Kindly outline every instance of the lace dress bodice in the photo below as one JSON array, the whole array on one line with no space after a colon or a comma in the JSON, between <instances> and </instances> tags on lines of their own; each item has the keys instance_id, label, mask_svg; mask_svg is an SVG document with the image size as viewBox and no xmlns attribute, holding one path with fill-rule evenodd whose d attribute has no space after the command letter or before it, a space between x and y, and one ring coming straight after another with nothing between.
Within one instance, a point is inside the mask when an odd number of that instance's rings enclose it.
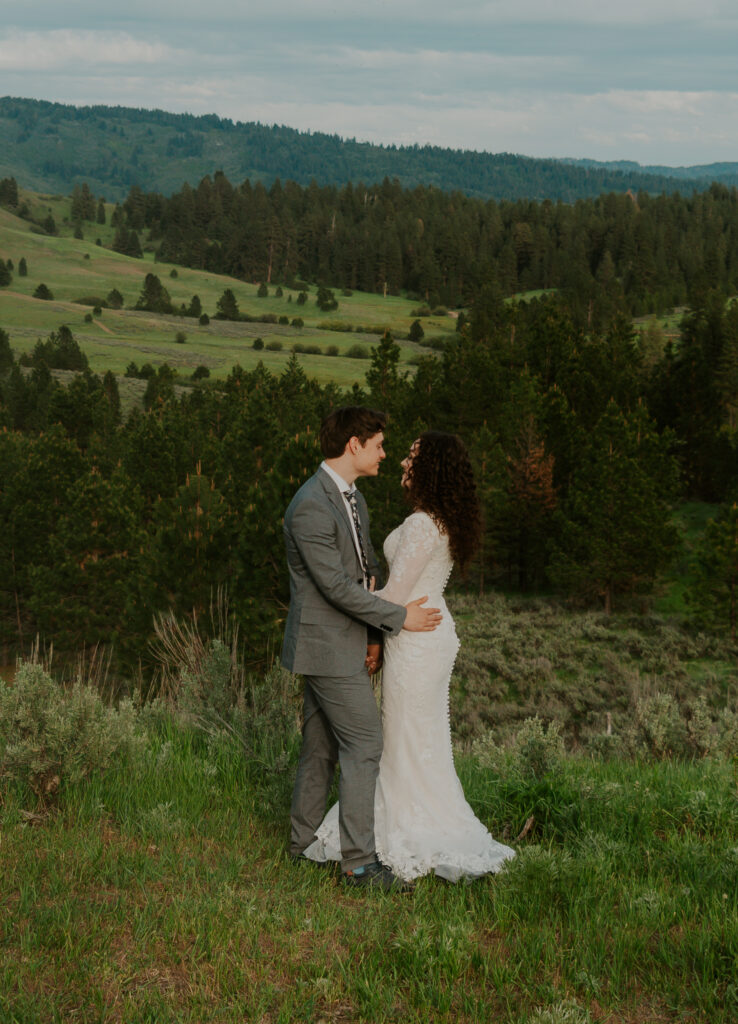
<instances>
[{"instance_id":1,"label":"lace dress bodice","mask_svg":"<svg viewBox=\"0 0 738 1024\"><path fill-rule=\"evenodd\" d=\"M390 569L388 585L377 593L388 600L401 605L424 595L429 595L429 606L442 598L453 565L447 537L427 513L419 511L412 514L397 528L390 533L384 542L384 553Z\"/></svg>"}]
</instances>

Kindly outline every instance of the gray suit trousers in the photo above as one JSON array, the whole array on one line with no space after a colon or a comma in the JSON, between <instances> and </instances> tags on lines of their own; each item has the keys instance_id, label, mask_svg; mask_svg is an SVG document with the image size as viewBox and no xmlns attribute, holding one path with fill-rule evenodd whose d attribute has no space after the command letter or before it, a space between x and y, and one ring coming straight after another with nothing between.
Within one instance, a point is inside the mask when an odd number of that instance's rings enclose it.
<instances>
[{"instance_id":1,"label":"gray suit trousers","mask_svg":"<svg viewBox=\"0 0 738 1024\"><path fill-rule=\"evenodd\" d=\"M339 791L339 822L343 871L375 861L376 857L374 842L374 798L382 746L382 733L379 713L367 671L363 669L360 673L347 677L306 676L304 680L304 712L303 741L291 807L291 853L298 854L314 841L316 831L323 819L336 765L340 766Z\"/></svg>"}]
</instances>

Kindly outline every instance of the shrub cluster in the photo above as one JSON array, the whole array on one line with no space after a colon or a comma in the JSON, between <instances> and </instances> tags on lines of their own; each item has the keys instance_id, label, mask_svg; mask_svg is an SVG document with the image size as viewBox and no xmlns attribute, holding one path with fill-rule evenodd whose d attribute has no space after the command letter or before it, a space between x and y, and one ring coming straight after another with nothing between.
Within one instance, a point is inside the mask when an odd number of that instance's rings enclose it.
<instances>
[{"instance_id":1,"label":"shrub cluster","mask_svg":"<svg viewBox=\"0 0 738 1024\"><path fill-rule=\"evenodd\" d=\"M209 629L202 628L195 619L179 620L171 614L159 617L156 624L157 639L152 648L159 664L162 689L168 707L180 724L195 728L213 737L235 739L248 756L268 760L272 767L285 766L287 751L298 730L296 678L277 666L260 675L247 672L236 626L231 623L226 603L220 602L216 613L212 607Z\"/></svg>"},{"instance_id":2,"label":"shrub cluster","mask_svg":"<svg viewBox=\"0 0 738 1024\"><path fill-rule=\"evenodd\" d=\"M470 743L491 731L501 744L514 736L524 720L538 716L542 721L559 723L567 744L602 752L617 752L627 756L700 756L706 753L729 753L738 740L734 711L726 710L728 693L719 666L735 664L735 647L710 635L688 632L657 616L607 616L597 613L578 613L547 599L520 602L497 595L484 601L458 596L450 598L462 644L452 678L453 729L458 741Z\"/></svg>"},{"instance_id":3,"label":"shrub cluster","mask_svg":"<svg viewBox=\"0 0 738 1024\"><path fill-rule=\"evenodd\" d=\"M135 754L146 743L138 726L135 708L130 700L123 700L117 708L105 706L97 691L78 679L69 690L57 683L42 666L36 663L21 663L12 686L0 681L0 780L28 786L43 803L50 802L65 784L77 782L105 769L113 759Z\"/></svg>"},{"instance_id":4,"label":"shrub cluster","mask_svg":"<svg viewBox=\"0 0 738 1024\"><path fill-rule=\"evenodd\" d=\"M492 769L498 774L524 781L540 779L559 770L565 756L565 747L559 723L549 722L547 727L538 716L526 719L507 745L495 743L492 733L488 733L474 742L472 749L482 767Z\"/></svg>"}]
</instances>

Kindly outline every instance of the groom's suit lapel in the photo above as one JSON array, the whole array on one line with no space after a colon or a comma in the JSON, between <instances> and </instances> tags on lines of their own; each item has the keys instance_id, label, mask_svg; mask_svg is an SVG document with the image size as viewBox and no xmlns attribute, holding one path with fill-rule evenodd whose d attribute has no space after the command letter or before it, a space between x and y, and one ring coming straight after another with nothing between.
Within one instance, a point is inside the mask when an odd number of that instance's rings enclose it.
<instances>
[{"instance_id":1,"label":"groom's suit lapel","mask_svg":"<svg viewBox=\"0 0 738 1024\"><path fill-rule=\"evenodd\" d=\"M318 478L328 499L338 512L353 543L353 534L345 502L336 485L329 475L324 470L318 469Z\"/></svg>"},{"instance_id":2,"label":"groom's suit lapel","mask_svg":"<svg viewBox=\"0 0 738 1024\"><path fill-rule=\"evenodd\" d=\"M348 534L352 549L357 559L357 563L360 569L361 565L354 537L354 532L350 521L346 503L333 480L324 470L319 469L317 475L329 501L337 510ZM364 536L368 536L368 525L367 518L363 511L364 501L359 503L359 515Z\"/></svg>"}]
</instances>

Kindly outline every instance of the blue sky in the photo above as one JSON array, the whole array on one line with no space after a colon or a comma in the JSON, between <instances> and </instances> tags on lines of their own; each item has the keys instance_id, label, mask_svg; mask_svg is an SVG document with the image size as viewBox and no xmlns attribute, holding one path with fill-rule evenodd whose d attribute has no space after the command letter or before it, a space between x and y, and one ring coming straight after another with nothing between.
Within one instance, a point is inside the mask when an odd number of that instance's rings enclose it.
<instances>
[{"instance_id":1,"label":"blue sky","mask_svg":"<svg viewBox=\"0 0 738 1024\"><path fill-rule=\"evenodd\" d=\"M373 3L277 0L204 0L196 5L188 0L96 0L0 0L0 94L38 98L82 105L96 103L217 114L239 120L281 124L377 142L414 143L539 156L629 159L651 164L687 165L738 159L738 5L732 0L626 0L606 5L587 0L520 0L516 3L424 0L377 0Z\"/></svg>"}]
</instances>

